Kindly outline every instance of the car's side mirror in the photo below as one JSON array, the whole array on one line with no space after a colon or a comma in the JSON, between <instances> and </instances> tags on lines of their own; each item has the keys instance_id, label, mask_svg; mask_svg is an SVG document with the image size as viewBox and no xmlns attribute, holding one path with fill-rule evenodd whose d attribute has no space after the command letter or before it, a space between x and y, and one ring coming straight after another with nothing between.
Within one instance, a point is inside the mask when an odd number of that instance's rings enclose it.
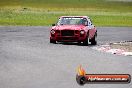
<instances>
[{"instance_id":1,"label":"car's side mirror","mask_svg":"<svg viewBox=\"0 0 132 88\"><path fill-rule=\"evenodd\" d=\"M52 24L52 26L55 26L55 24Z\"/></svg>"},{"instance_id":2,"label":"car's side mirror","mask_svg":"<svg viewBox=\"0 0 132 88\"><path fill-rule=\"evenodd\" d=\"M91 29L92 29L96 26L92 25L88 27L90 28Z\"/></svg>"},{"instance_id":3,"label":"car's side mirror","mask_svg":"<svg viewBox=\"0 0 132 88\"><path fill-rule=\"evenodd\" d=\"M83 24L86 26L88 26L88 22L87 21Z\"/></svg>"}]
</instances>

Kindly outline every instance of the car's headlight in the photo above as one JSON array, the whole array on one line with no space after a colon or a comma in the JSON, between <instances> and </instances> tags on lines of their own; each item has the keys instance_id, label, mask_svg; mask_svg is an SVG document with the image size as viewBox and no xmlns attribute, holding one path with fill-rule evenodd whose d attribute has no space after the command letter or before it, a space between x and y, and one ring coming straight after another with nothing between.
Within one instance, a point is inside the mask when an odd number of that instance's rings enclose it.
<instances>
[{"instance_id":1,"label":"car's headlight","mask_svg":"<svg viewBox=\"0 0 132 88\"><path fill-rule=\"evenodd\" d=\"M55 34L55 30L52 29L51 32L51 34Z\"/></svg>"},{"instance_id":2,"label":"car's headlight","mask_svg":"<svg viewBox=\"0 0 132 88\"><path fill-rule=\"evenodd\" d=\"M85 32L86 31L82 30L81 29L80 34L84 35L82 34L85 34Z\"/></svg>"}]
</instances>

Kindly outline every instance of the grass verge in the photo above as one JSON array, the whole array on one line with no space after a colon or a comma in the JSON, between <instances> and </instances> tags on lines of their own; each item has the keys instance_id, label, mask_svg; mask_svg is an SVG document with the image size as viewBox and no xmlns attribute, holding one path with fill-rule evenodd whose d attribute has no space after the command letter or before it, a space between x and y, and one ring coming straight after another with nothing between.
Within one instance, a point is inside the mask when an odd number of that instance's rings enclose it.
<instances>
[{"instance_id":1,"label":"grass verge","mask_svg":"<svg viewBox=\"0 0 132 88\"><path fill-rule=\"evenodd\" d=\"M42 25L40 26L46 25L48 26L57 21L59 16L66 15L85 15L89 16L92 20L95 26L125 26L132 27L132 2L116 2L105 0L86 0L85 2L82 0L74 0L70 1L64 0L59 0L55 1L51 0L45 1L47 0L20 0L13 0L13 2L7 0L3 1L3 0L1 1L0 5L0 25L25 25L34 26L32 25L38 26Z\"/></svg>"}]
</instances>

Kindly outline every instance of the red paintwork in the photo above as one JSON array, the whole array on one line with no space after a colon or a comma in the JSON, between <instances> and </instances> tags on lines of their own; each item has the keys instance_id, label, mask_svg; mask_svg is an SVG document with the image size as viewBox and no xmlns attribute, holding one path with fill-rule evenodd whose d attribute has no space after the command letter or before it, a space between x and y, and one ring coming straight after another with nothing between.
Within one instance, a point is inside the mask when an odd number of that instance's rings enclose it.
<instances>
[{"instance_id":1,"label":"red paintwork","mask_svg":"<svg viewBox=\"0 0 132 88\"><path fill-rule=\"evenodd\" d=\"M85 40L87 37L88 35L90 40L91 39L94 37L96 30L96 28L95 27L89 28L88 26L80 25L55 25L57 26L53 26L51 29L51 30L60 31L60 33L55 33L53 36L50 32L50 39L60 42L81 42L85 41ZM64 30L74 30L74 34L76 29L77 32L78 30L78 34L77 34L73 36L61 36L61 31ZM90 17L84 16L62 16L59 18L68 17L77 17L88 18ZM80 33L81 30L84 30L85 32L85 34L81 36ZM65 38L67 39L64 39Z\"/></svg>"},{"instance_id":2,"label":"red paintwork","mask_svg":"<svg viewBox=\"0 0 132 88\"><path fill-rule=\"evenodd\" d=\"M85 26L83 25L60 25L52 27L52 29L59 30L63 30L67 29L72 30L81 30L85 28Z\"/></svg>"}]
</instances>

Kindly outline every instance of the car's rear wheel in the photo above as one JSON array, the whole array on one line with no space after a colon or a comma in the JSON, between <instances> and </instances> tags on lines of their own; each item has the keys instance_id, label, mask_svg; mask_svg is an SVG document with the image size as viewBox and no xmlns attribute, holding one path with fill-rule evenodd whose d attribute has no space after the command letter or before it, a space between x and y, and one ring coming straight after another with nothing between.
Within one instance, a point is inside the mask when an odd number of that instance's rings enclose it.
<instances>
[{"instance_id":1,"label":"car's rear wheel","mask_svg":"<svg viewBox=\"0 0 132 88\"><path fill-rule=\"evenodd\" d=\"M56 44L56 41L51 39L50 38L50 43L52 43Z\"/></svg>"}]
</instances>

